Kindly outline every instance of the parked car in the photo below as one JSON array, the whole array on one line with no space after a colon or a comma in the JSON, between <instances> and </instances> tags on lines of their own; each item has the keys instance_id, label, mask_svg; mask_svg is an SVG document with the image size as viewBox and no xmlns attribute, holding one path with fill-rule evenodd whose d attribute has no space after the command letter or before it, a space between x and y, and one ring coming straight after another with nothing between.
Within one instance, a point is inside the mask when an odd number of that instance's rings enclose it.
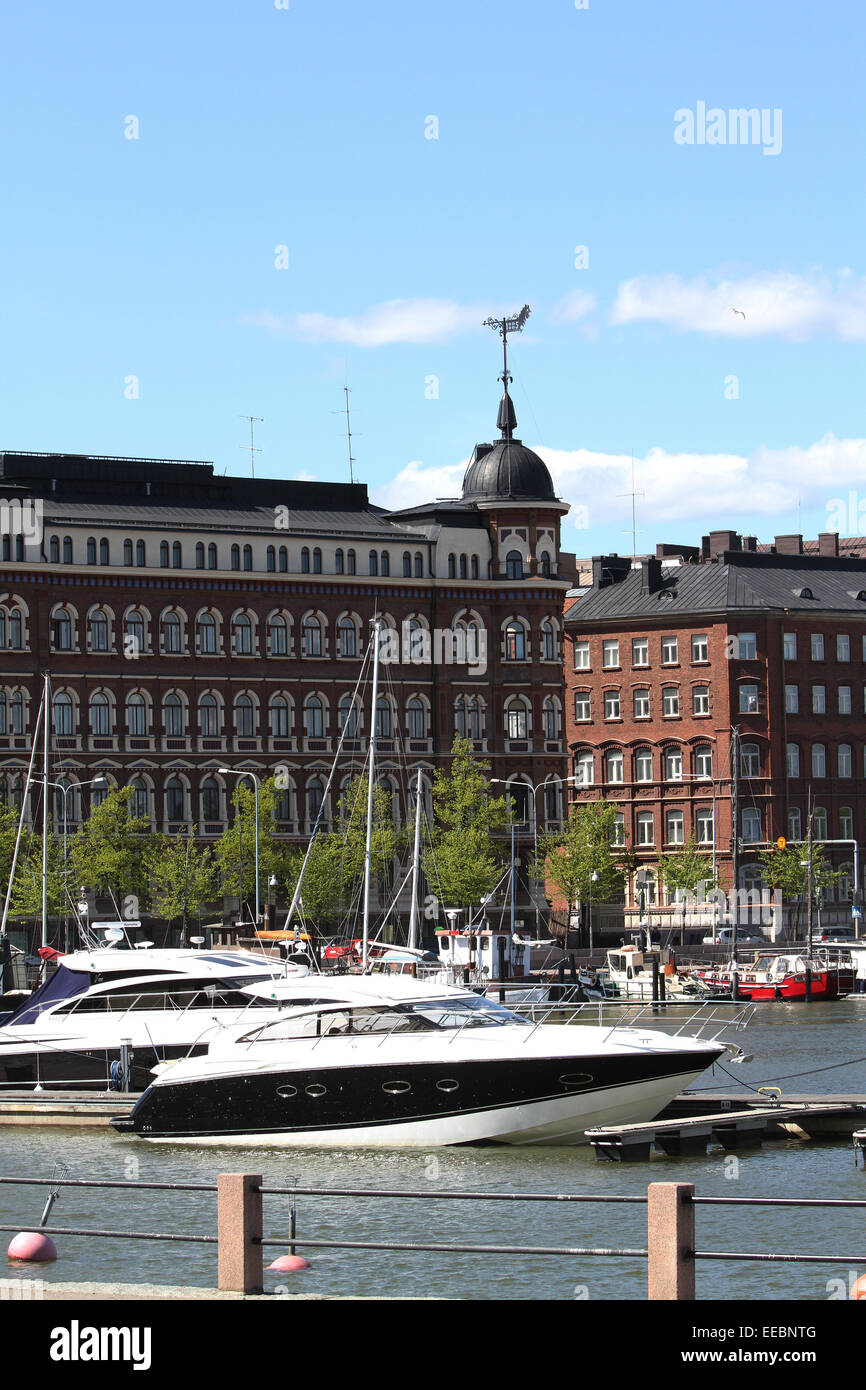
<instances>
[{"instance_id":1,"label":"parked car","mask_svg":"<svg viewBox=\"0 0 866 1390\"><path fill-rule=\"evenodd\" d=\"M737 938L738 944L767 946L767 938L762 934L753 932L740 926L737 931ZM702 944L725 945L731 945L733 941L734 929L730 927L721 927L715 935L705 936L702 940Z\"/></svg>"}]
</instances>

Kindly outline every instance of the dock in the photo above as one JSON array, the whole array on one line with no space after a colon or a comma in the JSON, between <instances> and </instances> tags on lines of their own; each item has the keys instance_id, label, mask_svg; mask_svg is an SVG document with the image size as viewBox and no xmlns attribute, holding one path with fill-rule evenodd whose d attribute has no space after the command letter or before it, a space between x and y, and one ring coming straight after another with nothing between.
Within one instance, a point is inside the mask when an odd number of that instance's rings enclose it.
<instances>
[{"instance_id":1,"label":"dock","mask_svg":"<svg viewBox=\"0 0 866 1390\"><path fill-rule=\"evenodd\" d=\"M0 1126L108 1126L111 1117L130 1114L141 1093L101 1091L44 1090L23 1089L0 1092Z\"/></svg>"},{"instance_id":2,"label":"dock","mask_svg":"<svg viewBox=\"0 0 866 1390\"><path fill-rule=\"evenodd\" d=\"M866 1116L866 1096L790 1097L773 1100L770 1096L712 1095L703 1100L698 1093L687 1093L677 1098L658 1119L648 1122L594 1128L586 1133L598 1159L622 1162L648 1162L653 1148L668 1156L705 1154L712 1144L732 1152L760 1145L767 1140L795 1137L804 1140L855 1135Z\"/></svg>"}]
</instances>

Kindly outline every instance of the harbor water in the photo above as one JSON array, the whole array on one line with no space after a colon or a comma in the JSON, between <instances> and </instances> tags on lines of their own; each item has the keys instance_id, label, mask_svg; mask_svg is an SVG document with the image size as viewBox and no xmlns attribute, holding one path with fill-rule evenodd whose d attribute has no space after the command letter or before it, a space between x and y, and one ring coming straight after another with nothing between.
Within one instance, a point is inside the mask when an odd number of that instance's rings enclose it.
<instances>
[{"instance_id":1,"label":"harbor water","mask_svg":"<svg viewBox=\"0 0 866 1390\"><path fill-rule=\"evenodd\" d=\"M150 1145L106 1129L0 1127L0 1175L51 1178L56 1162L67 1165L69 1178L212 1183L220 1171L262 1172L266 1186L393 1188L410 1195L448 1191L644 1194L649 1180L694 1181L698 1196L866 1198L866 1175L848 1140L808 1142L791 1138L728 1156L718 1148L698 1157L662 1158L634 1164L599 1163L590 1148L475 1148L339 1152ZM307 1253L313 1268L299 1275L266 1274L266 1288L334 1296L616 1300L646 1297L646 1261L633 1258L321 1250ZM298 1235L301 1239L624 1247L646 1244L646 1208L634 1205L422 1201L407 1197L384 1198L300 1196L298 1200ZM698 1261L698 1298L827 1301L866 1271L866 1226L862 1211L697 1207L697 1250L790 1251L862 1257L864 1262L814 1266ZM777 1084L785 1094L866 1094L866 997L833 1004L761 1004L747 1030L731 1035L754 1060L734 1066L726 1059L697 1084L727 1092ZM216 1247L57 1235L60 1260L37 1270L8 1265L4 1278L216 1286ZM62 1189L50 1224L216 1235L216 1196L210 1193ZM46 1189L0 1186L2 1221L33 1229L42 1211ZM288 1237L289 1198L265 1197L265 1236Z\"/></svg>"}]
</instances>

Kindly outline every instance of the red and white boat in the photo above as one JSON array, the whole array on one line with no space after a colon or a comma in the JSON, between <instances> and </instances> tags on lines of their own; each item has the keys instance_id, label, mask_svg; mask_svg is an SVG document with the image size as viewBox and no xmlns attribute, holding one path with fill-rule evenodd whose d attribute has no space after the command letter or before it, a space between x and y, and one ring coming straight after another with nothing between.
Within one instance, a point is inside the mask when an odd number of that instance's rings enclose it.
<instances>
[{"instance_id":1,"label":"red and white boat","mask_svg":"<svg viewBox=\"0 0 866 1390\"><path fill-rule=\"evenodd\" d=\"M855 977L853 964L837 955L834 959L825 951L810 957L794 952L774 954L760 954L753 963L744 965L738 975L739 993L742 999L754 1002L786 1000L805 1000L807 969L811 972L811 997L814 1002L836 999L853 992ZM715 992L722 988L731 989L731 974L729 969L719 970L708 969L694 972Z\"/></svg>"}]
</instances>

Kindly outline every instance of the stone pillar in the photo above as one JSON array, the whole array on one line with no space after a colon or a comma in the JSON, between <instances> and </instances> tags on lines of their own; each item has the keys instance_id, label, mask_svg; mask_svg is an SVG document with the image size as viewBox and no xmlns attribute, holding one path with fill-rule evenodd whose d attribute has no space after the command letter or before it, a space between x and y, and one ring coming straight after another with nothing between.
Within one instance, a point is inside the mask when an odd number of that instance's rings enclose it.
<instances>
[{"instance_id":1,"label":"stone pillar","mask_svg":"<svg viewBox=\"0 0 866 1390\"><path fill-rule=\"evenodd\" d=\"M263 1293L263 1249L260 1243L263 1234L262 1213L261 1175L238 1173L220 1173L218 1179L218 1288L222 1290L250 1293Z\"/></svg>"},{"instance_id":2,"label":"stone pillar","mask_svg":"<svg viewBox=\"0 0 866 1390\"><path fill-rule=\"evenodd\" d=\"M648 1185L648 1300L695 1300L695 1275L694 1246L695 1242L694 1185L689 1183L657 1182Z\"/></svg>"}]
</instances>

